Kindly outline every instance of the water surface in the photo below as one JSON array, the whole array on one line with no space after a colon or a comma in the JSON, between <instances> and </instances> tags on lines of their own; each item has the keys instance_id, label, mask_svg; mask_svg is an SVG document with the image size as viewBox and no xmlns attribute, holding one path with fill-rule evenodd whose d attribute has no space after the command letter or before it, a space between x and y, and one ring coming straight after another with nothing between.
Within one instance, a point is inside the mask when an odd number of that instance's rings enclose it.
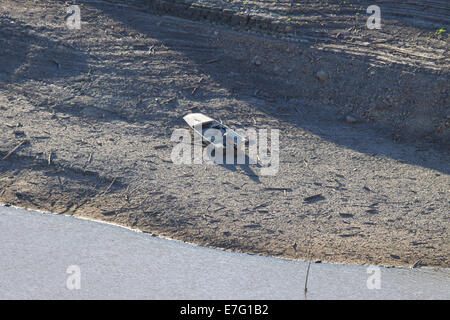
<instances>
[{"instance_id":1,"label":"water surface","mask_svg":"<svg viewBox=\"0 0 450 320\"><path fill-rule=\"evenodd\" d=\"M304 299L303 289L308 263L300 261L291 261L275 258L227 252L160 238L112 225L60 215L47 214L21 209L0 206L0 299ZM367 266L328 264L311 264L308 283L308 299L450 299L450 270L396 268L380 268L380 289L367 289L368 276ZM80 268L81 289L69 290L65 284L71 275L66 272L71 264Z\"/></svg>"}]
</instances>

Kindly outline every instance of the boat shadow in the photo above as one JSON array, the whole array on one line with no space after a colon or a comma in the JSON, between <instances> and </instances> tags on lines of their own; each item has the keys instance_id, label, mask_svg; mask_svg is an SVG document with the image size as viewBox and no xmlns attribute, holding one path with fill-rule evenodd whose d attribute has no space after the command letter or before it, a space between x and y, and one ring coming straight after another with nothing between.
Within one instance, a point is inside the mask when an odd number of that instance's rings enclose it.
<instances>
[{"instance_id":1,"label":"boat shadow","mask_svg":"<svg viewBox=\"0 0 450 320\"><path fill-rule=\"evenodd\" d=\"M228 163L225 151L222 156L222 162L211 160L209 161L213 161L215 165L217 165L227 170L245 175L249 177L254 183L260 184L261 182L257 173L252 167L253 166L260 168L262 167L258 164L251 164L250 158L246 153L244 156L244 163L238 163L238 158L235 153L233 156L233 163Z\"/></svg>"}]
</instances>

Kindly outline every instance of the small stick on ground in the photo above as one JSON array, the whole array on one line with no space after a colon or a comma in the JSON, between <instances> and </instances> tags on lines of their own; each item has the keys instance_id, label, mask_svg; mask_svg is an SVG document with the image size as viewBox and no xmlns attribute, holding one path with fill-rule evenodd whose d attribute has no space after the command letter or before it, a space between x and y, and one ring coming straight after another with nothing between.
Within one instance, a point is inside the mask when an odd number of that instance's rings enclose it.
<instances>
[{"instance_id":1,"label":"small stick on ground","mask_svg":"<svg viewBox=\"0 0 450 320\"><path fill-rule=\"evenodd\" d=\"M176 100L178 98L176 97L171 97L173 98L169 98L168 100L162 102L161 104L164 105Z\"/></svg>"},{"instance_id":2,"label":"small stick on ground","mask_svg":"<svg viewBox=\"0 0 450 320\"><path fill-rule=\"evenodd\" d=\"M305 299L306 301L307 295L307 285L309 273L311 262L310 260L309 262L306 275L305 282L304 293Z\"/></svg>"},{"instance_id":3,"label":"small stick on ground","mask_svg":"<svg viewBox=\"0 0 450 320\"><path fill-rule=\"evenodd\" d=\"M219 61L219 59L212 59L208 61L204 64L207 64L214 63Z\"/></svg>"},{"instance_id":4,"label":"small stick on ground","mask_svg":"<svg viewBox=\"0 0 450 320\"><path fill-rule=\"evenodd\" d=\"M48 165L51 165L51 159L53 151L51 149L48 156Z\"/></svg>"},{"instance_id":5,"label":"small stick on ground","mask_svg":"<svg viewBox=\"0 0 450 320\"><path fill-rule=\"evenodd\" d=\"M54 63L56 64L54 65L56 65L58 69L60 69L60 65L59 62L54 59L50 60Z\"/></svg>"},{"instance_id":6,"label":"small stick on ground","mask_svg":"<svg viewBox=\"0 0 450 320\"><path fill-rule=\"evenodd\" d=\"M4 160L6 159L17 150L23 145L29 143L29 140L24 140L22 141L15 147L5 156L1 159Z\"/></svg>"},{"instance_id":7,"label":"small stick on ground","mask_svg":"<svg viewBox=\"0 0 450 320\"><path fill-rule=\"evenodd\" d=\"M306 275L305 279L304 296L306 301L307 297L307 285L309 273L311 262L311 248L312 234L311 232L309 236L308 247L308 254L307 252L308 259L309 261Z\"/></svg>"},{"instance_id":8,"label":"small stick on ground","mask_svg":"<svg viewBox=\"0 0 450 320\"><path fill-rule=\"evenodd\" d=\"M86 167L86 165L91 163L92 159L92 153L89 153L89 157L85 165Z\"/></svg>"},{"instance_id":9,"label":"small stick on ground","mask_svg":"<svg viewBox=\"0 0 450 320\"><path fill-rule=\"evenodd\" d=\"M265 188L264 189L264 190L269 191L282 191L286 192L287 191L291 192L292 190L291 188L277 187L267 187Z\"/></svg>"},{"instance_id":10,"label":"small stick on ground","mask_svg":"<svg viewBox=\"0 0 450 320\"><path fill-rule=\"evenodd\" d=\"M100 194L103 195L107 193L109 191L116 180L116 178L114 178L110 184L105 190L105 191Z\"/></svg>"}]
</instances>

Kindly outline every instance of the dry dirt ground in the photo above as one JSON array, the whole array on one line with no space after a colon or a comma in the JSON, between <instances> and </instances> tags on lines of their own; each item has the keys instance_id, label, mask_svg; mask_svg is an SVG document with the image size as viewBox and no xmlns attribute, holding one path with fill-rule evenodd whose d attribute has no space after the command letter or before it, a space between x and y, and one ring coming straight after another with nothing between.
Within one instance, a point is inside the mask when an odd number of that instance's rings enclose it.
<instances>
[{"instance_id":1,"label":"dry dirt ground","mask_svg":"<svg viewBox=\"0 0 450 320\"><path fill-rule=\"evenodd\" d=\"M291 28L268 31L214 21L197 21L162 15L154 2L135 1L117 5L106 1L85 1L81 2L81 30L69 30L64 19L69 3L53 1L19 1L1 0L0 10L0 202L59 213L109 221L159 235L216 248L314 261L390 265L449 267L450 160L449 145L449 73L448 38L426 19L404 20L387 19L382 30L366 31L364 19L352 18L336 24L332 14L322 14L324 20L310 20L323 28L302 33ZM186 128L182 116L191 111L199 111L218 119L233 128L263 128L280 130L280 170L276 176L263 176L256 165L174 165L171 160L172 143L169 138L175 128ZM321 70L327 75L321 82L316 76ZM357 123L345 121L350 113ZM317 194L322 195L310 201L304 199ZM321 11L311 10L310 16Z\"/></svg>"}]
</instances>

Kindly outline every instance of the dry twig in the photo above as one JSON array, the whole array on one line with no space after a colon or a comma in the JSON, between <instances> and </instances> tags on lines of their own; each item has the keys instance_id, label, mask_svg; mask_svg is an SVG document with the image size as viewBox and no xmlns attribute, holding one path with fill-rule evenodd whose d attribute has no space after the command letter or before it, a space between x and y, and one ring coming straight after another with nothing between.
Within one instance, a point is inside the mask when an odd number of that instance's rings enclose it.
<instances>
[{"instance_id":1,"label":"dry twig","mask_svg":"<svg viewBox=\"0 0 450 320\"><path fill-rule=\"evenodd\" d=\"M6 155L1 159L4 160L6 159L17 150L23 145L29 143L29 140L23 140Z\"/></svg>"}]
</instances>

